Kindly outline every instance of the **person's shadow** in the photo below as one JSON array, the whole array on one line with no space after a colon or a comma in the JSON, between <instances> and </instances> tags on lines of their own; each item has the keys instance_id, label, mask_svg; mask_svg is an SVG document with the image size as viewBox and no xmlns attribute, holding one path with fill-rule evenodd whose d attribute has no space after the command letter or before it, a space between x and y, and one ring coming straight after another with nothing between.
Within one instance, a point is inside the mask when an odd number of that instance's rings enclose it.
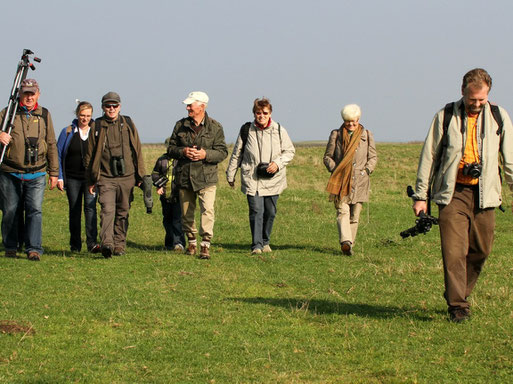
<instances>
[{"instance_id":1,"label":"person's shadow","mask_svg":"<svg viewBox=\"0 0 513 384\"><path fill-rule=\"evenodd\" d=\"M433 321L435 316L441 311L434 310L414 309L407 309L398 307L388 306L373 305L362 303L348 303L317 299L279 298L249 297L251 298L237 297L232 297L227 299L250 304L259 304L277 306L295 312L310 312L314 314L327 314L350 315L380 319L387 319L401 317L423 321Z\"/></svg>"}]
</instances>

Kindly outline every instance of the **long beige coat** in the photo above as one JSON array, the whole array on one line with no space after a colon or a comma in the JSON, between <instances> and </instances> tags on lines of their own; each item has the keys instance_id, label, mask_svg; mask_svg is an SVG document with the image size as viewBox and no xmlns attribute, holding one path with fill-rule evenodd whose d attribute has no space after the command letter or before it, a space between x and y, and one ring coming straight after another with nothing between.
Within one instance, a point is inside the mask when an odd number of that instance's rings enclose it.
<instances>
[{"instance_id":1,"label":"long beige coat","mask_svg":"<svg viewBox=\"0 0 513 384\"><path fill-rule=\"evenodd\" d=\"M361 140L355 152L354 159L352 166L352 187L348 199L348 204L353 204L361 202L366 202L369 200L370 184L370 175L374 170L377 163L377 154L374 139L372 133L364 128L361 136ZM329 172L333 173L337 166L343 158L342 135L341 135L343 127L331 132L323 159L325 165Z\"/></svg>"}]
</instances>

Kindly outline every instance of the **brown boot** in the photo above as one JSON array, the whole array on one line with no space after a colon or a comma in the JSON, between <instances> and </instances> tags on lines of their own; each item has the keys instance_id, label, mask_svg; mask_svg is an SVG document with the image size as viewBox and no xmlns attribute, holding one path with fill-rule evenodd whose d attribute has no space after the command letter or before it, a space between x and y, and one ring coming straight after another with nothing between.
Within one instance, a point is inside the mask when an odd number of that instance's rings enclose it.
<instances>
[{"instance_id":1,"label":"brown boot","mask_svg":"<svg viewBox=\"0 0 513 384\"><path fill-rule=\"evenodd\" d=\"M186 251L186 254L189 255L195 255L197 251L197 247L196 243L189 243L188 247Z\"/></svg>"},{"instance_id":2,"label":"brown boot","mask_svg":"<svg viewBox=\"0 0 513 384\"><path fill-rule=\"evenodd\" d=\"M341 243L341 250L344 255L350 256L353 254L352 245L350 241L345 241Z\"/></svg>"},{"instance_id":3,"label":"brown boot","mask_svg":"<svg viewBox=\"0 0 513 384\"><path fill-rule=\"evenodd\" d=\"M199 256L200 259L210 259L209 247L205 246L201 246L201 248Z\"/></svg>"},{"instance_id":4,"label":"brown boot","mask_svg":"<svg viewBox=\"0 0 513 384\"><path fill-rule=\"evenodd\" d=\"M39 253L35 251L30 251L32 252L28 252L28 259L32 261L40 261L40 255Z\"/></svg>"}]
</instances>

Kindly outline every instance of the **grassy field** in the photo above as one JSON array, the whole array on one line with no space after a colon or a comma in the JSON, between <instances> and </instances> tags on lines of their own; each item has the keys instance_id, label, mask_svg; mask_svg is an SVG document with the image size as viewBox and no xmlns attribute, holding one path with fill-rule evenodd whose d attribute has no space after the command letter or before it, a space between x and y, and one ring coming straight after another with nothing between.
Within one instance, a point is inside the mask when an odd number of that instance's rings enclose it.
<instances>
[{"instance_id":1,"label":"grassy field","mask_svg":"<svg viewBox=\"0 0 513 384\"><path fill-rule=\"evenodd\" d=\"M438 228L423 236L401 240L399 232L415 224L411 204L404 191L414 180L420 144L378 144L379 164L372 178L371 202L364 207L354 255L350 257L340 255L334 209L324 190L329 175L322 164L323 146L298 147L296 157L288 168L289 187L280 197L272 242L273 254L251 257L246 197L237 189L229 189L224 177L226 162L222 163L216 205L216 221L211 260L207 261L164 251L160 207L157 197L152 215L145 214L141 191L137 190L131 212L127 255L108 260L85 253L72 255L68 252L67 203L64 193L47 190L44 205L44 254L40 263L0 257L0 382L13 383L383 383L511 383L513 379L513 307L511 297L513 286L511 212L497 212L496 243L472 297L473 319L461 325L448 322L444 300ZM148 169L164 150L164 146L154 145L144 147ZM505 198L508 206L512 205L509 194Z\"/></svg>"}]
</instances>

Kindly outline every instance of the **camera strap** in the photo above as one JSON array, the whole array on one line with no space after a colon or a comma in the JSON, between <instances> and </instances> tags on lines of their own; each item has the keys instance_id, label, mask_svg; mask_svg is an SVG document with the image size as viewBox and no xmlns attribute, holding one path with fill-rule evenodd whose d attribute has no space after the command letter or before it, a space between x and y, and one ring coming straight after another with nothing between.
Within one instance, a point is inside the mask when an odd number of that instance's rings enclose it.
<instances>
[{"instance_id":1,"label":"camera strap","mask_svg":"<svg viewBox=\"0 0 513 384\"><path fill-rule=\"evenodd\" d=\"M255 131L257 143L259 150L259 162L262 162L262 151L259 140L258 139L258 134L259 128L258 130L255 126ZM271 151L269 163L271 163L273 158L273 145L272 141L273 131L271 130L270 133L270 139ZM281 126L278 122L278 130L280 146L280 154L282 149L281 130ZM260 130L262 132L261 139L263 143L263 135L265 130ZM268 128L270 129L272 129L273 128Z\"/></svg>"}]
</instances>

